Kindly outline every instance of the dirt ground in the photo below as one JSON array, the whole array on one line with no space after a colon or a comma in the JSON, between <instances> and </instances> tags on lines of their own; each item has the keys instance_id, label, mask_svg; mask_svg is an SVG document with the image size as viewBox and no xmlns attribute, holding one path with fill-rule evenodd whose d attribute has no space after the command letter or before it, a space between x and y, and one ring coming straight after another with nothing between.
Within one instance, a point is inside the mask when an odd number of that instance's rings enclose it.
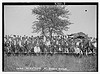
<instances>
[{"instance_id":1,"label":"dirt ground","mask_svg":"<svg viewBox=\"0 0 100 74\"><path fill-rule=\"evenodd\" d=\"M40 71L45 72L51 71L52 72L54 71L59 72L57 71L64 72L62 71L67 72L74 72L72 71L79 72L92 72L90 71L96 72L97 70L97 58L96 56L92 56L91 54L91 56L87 56L77 57L69 55L60 55L46 56L43 55L39 56L8 56L10 57L4 56L4 71L6 72L10 72L14 71L13 72L27 71L31 72L30 71L34 72L32 71L38 72L36 71L42 72Z\"/></svg>"}]
</instances>

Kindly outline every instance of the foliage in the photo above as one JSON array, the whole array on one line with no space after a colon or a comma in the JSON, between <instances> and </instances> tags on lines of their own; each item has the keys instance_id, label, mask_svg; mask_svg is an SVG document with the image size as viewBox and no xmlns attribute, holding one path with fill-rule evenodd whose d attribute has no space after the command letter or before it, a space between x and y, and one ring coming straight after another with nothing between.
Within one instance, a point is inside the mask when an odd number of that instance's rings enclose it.
<instances>
[{"instance_id":1,"label":"foliage","mask_svg":"<svg viewBox=\"0 0 100 74\"><path fill-rule=\"evenodd\" d=\"M33 10L32 8L32 13L37 15L37 17L38 21L33 22L33 27L32 25L33 29L33 33L37 33L42 32L41 34L46 35L48 32L51 38L52 37L52 33L53 33L56 34L54 33L59 34L63 34L62 30L63 32L63 30L67 31L68 29L68 25L72 24L71 23L68 19L69 19L68 15L70 15L69 10L65 8L67 7L63 6L59 5L60 6L56 5L42 5L37 7L36 6ZM63 18L65 19L62 19Z\"/></svg>"}]
</instances>

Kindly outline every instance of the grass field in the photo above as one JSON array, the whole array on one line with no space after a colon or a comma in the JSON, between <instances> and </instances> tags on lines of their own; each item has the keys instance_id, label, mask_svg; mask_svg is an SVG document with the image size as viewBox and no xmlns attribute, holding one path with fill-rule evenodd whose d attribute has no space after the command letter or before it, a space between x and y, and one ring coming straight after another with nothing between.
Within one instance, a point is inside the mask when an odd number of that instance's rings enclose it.
<instances>
[{"instance_id":1,"label":"grass field","mask_svg":"<svg viewBox=\"0 0 100 74\"><path fill-rule=\"evenodd\" d=\"M92 72L90 71L96 72L97 70L97 57L95 56L91 56L93 55L89 56L76 57L69 55L60 55L46 56L40 55L42 56L8 56L10 57L4 56L4 70L5 72L14 71L14 72L21 71L47 71L45 72L50 71L62 71L71 72L75 71L76 72L80 71L81 73L81 71L84 72L89 72L87 71Z\"/></svg>"}]
</instances>

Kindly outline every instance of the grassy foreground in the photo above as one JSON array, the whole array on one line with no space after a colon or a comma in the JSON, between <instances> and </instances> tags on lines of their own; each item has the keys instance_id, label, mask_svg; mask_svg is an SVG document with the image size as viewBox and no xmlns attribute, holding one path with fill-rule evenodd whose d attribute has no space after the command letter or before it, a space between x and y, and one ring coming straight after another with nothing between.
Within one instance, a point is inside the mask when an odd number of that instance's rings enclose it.
<instances>
[{"instance_id":1,"label":"grassy foreground","mask_svg":"<svg viewBox=\"0 0 100 74\"><path fill-rule=\"evenodd\" d=\"M61 71L70 72L74 71L76 72L80 71L85 72L91 71L96 72L97 70L97 57L95 56L83 56L80 58L81 57L76 57L69 55L60 55L46 56L43 55L39 56L8 56L10 57L4 56L4 71L7 72L13 72L11 71L15 72L20 71L18 72L25 71L47 71L45 72L50 71Z\"/></svg>"}]
</instances>

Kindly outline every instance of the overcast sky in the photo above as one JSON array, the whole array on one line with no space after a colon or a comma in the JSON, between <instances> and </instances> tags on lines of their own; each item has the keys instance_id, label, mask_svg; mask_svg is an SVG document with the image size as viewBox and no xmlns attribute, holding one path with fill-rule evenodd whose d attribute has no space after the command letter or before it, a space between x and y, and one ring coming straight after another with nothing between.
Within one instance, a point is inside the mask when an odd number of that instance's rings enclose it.
<instances>
[{"instance_id":1,"label":"overcast sky","mask_svg":"<svg viewBox=\"0 0 100 74\"><path fill-rule=\"evenodd\" d=\"M14 35L12 34L17 35L28 35L28 36L32 35L36 36L38 34L33 34L32 31L32 22L36 20L36 19L35 15L32 14L32 10L30 9L33 9L35 5L20 6L16 5L18 6L13 5L15 6L11 5L12 6L5 5L4 8L4 33L7 35L12 35L10 34ZM94 5L71 5L67 6L67 7L71 13L70 17L69 15L70 19L70 21L75 24L73 24L69 26L71 28L66 32L64 33L68 34L80 32L85 32L83 33L87 34L92 37L96 37L96 26L97 26L96 22L97 24L96 19L97 21L96 17L97 19L96 14L96 6ZM85 11L86 10L88 11Z\"/></svg>"}]
</instances>

